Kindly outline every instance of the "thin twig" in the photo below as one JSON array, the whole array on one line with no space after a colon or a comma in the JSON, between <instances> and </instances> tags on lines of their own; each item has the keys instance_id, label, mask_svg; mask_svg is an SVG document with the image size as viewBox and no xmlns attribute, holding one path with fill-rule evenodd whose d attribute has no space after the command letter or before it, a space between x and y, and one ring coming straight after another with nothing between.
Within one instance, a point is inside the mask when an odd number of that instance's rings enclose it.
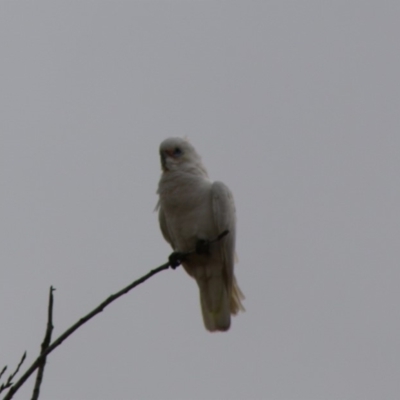
<instances>
[{"instance_id":1,"label":"thin twig","mask_svg":"<svg viewBox=\"0 0 400 400\"><path fill-rule=\"evenodd\" d=\"M216 242L220 240L225 236L229 234L229 230L226 230L224 231L218 235L215 239L211 240L211 242Z\"/></svg>"},{"instance_id":2,"label":"thin twig","mask_svg":"<svg viewBox=\"0 0 400 400\"><path fill-rule=\"evenodd\" d=\"M49 291L49 295L48 314L47 326L44 339L41 348L41 355L45 352L49 346L51 342L51 338L53 327L53 308L54 298L53 293L55 289L51 286ZM36 380L31 400L36 400L39 398L40 388L43 378L46 361L46 355L41 360L38 369L37 373Z\"/></svg>"},{"instance_id":3,"label":"thin twig","mask_svg":"<svg viewBox=\"0 0 400 400\"><path fill-rule=\"evenodd\" d=\"M25 360L27 354L26 351L25 351L15 371L11 374L10 375L5 383L0 386L0 393L4 390L5 390L13 386L13 382L12 381L13 379L19 371L20 368ZM2 371L1 374L2 375L5 371L7 368L7 366L5 366Z\"/></svg>"},{"instance_id":4,"label":"thin twig","mask_svg":"<svg viewBox=\"0 0 400 400\"><path fill-rule=\"evenodd\" d=\"M95 316L104 310L104 308L119 298L161 271L166 270L173 267L170 260L168 262L151 271L116 293L110 296L98 306L79 320L62 334L50 345L39 356L28 369L20 378L9 390L3 400L10 400L19 389L32 374L40 365L43 360L66 339L80 327ZM220 234L214 239L210 241L210 243L215 242L220 240L230 232L226 230ZM183 254L184 257L195 252L195 250ZM174 268L176 268L175 264Z\"/></svg>"},{"instance_id":5,"label":"thin twig","mask_svg":"<svg viewBox=\"0 0 400 400\"><path fill-rule=\"evenodd\" d=\"M4 367L0 373L0 380L1 378L7 369L7 365L5 366Z\"/></svg>"},{"instance_id":6,"label":"thin twig","mask_svg":"<svg viewBox=\"0 0 400 400\"><path fill-rule=\"evenodd\" d=\"M5 366L4 367L0 373L0 380L1 378L7 369L8 368L7 365ZM6 384L1 384L0 387L0 394L4 389L5 391L6 385Z\"/></svg>"}]
</instances>

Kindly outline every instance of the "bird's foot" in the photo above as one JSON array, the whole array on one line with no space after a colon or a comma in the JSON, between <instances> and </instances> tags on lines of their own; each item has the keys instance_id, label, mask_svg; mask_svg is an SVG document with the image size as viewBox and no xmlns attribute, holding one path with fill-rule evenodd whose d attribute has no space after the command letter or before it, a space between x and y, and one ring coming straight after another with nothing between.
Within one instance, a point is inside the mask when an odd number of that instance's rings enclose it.
<instances>
[{"instance_id":1,"label":"bird's foot","mask_svg":"<svg viewBox=\"0 0 400 400\"><path fill-rule=\"evenodd\" d=\"M196 243L196 253L201 255L202 254L209 254L210 252L210 241L208 240L199 239Z\"/></svg>"},{"instance_id":2,"label":"bird's foot","mask_svg":"<svg viewBox=\"0 0 400 400\"><path fill-rule=\"evenodd\" d=\"M181 264L185 257L186 256L185 253L179 252L173 252L169 257L169 264L172 269L175 269Z\"/></svg>"}]
</instances>

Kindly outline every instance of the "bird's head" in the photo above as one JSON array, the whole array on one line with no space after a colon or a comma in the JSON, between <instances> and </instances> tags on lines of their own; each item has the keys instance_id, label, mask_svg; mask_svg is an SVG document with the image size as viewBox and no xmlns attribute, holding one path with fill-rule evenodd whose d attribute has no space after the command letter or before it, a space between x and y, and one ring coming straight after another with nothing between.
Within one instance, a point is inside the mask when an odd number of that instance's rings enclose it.
<instances>
[{"instance_id":1,"label":"bird's head","mask_svg":"<svg viewBox=\"0 0 400 400\"><path fill-rule=\"evenodd\" d=\"M177 137L165 139L161 144L160 149L161 165L164 172L182 170L187 170L195 168L199 168L205 171L203 166L202 166L200 157L192 145L185 139Z\"/></svg>"}]
</instances>

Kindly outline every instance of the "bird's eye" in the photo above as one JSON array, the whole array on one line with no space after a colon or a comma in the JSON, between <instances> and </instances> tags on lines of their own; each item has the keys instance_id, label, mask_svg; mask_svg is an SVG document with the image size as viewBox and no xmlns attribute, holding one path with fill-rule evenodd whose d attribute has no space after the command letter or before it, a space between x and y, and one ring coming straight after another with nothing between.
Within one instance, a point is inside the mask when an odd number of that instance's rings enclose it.
<instances>
[{"instance_id":1,"label":"bird's eye","mask_svg":"<svg viewBox=\"0 0 400 400\"><path fill-rule=\"evenodd\" d=\"M177 156L178 157L182 155L182 150L178 147L176 147L173 151L174 156Z\"/></svg>"}]
</instances>

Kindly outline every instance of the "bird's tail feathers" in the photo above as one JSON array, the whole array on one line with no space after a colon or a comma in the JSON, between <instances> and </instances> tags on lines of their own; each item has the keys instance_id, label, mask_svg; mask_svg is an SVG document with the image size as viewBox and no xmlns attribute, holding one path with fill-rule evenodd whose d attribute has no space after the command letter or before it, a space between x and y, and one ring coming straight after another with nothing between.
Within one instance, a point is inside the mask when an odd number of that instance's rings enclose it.
<instances>
[{"instance_id":1,"label":"bird's tail feathers","mask_svg":"<svg viewBox=\"0 0 400 400\"><path fill-rule=\"evenodd\" d=\"M196 279L200 289L200 299L203 319L206 329L212 332L215 331L225 331L229 329L230 325L230 303L227 289L221 276L217 276L213 277Z\"/></svg>"},{"instance_id":2,"label":"bird's tail feathers","mask_svg":"<svg viewBox=\"0 0 400 400\"><path fill-rule=\"evenodd\" d=\"M236 280L235 276L233 276L232 288L232 292L230 304L230 310L231 314L235 315L240 311L245 311L245 309L241 301L245 299L245 297L243 293L239 287Z\"/></svg>"}]
</instances>

